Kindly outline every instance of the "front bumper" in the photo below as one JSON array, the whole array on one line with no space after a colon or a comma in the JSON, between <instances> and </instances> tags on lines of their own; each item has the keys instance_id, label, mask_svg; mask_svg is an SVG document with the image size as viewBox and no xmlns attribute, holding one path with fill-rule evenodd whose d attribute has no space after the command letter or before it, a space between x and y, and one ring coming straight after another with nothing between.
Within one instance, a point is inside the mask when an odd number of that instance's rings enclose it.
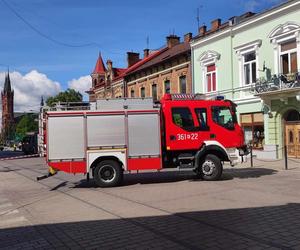
<instances>
[{"instance_id":1,"label":"front bumper","mask_svg":"<svg viewBox=\"0 0 300 250\"><path fill-rule=\"evenodd\" d=\"M234 166L245 161L243 161L243 156L245 156L250 153L250 151L247 145L245 145L239 148L228 148L227 151L228 156L230 163L231 166Z\"/></svg>"}]
</instances>

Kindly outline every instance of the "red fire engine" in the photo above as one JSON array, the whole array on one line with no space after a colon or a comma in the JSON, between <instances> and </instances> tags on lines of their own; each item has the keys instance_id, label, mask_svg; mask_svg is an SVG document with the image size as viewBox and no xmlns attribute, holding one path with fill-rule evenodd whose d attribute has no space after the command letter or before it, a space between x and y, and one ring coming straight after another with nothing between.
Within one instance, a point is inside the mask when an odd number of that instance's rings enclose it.
<instances>
[{"instance_id":1,"label":"red fire engine","mask_svg":"<svg viewBox=\"0 0 300 250\"><path fill-rule=\"evenodd\" d=\"M205 180L217 180L222 176L223 162L227 161L234 166L246 152L243 133L236 120L236 106L232 101L219 98L212 100L201 99L201 95L166 94L159 103L153 103L152 99L138 98L98 100L94 110L51 111L46 112L45 123L46 159L50 170L48 176L52 175L58 171L87 174L88 178L92 175L97 185L104 187L116 186L121 183L124 171L159 170L167 168L192 169Z\"/></svg>"}]
</instances>

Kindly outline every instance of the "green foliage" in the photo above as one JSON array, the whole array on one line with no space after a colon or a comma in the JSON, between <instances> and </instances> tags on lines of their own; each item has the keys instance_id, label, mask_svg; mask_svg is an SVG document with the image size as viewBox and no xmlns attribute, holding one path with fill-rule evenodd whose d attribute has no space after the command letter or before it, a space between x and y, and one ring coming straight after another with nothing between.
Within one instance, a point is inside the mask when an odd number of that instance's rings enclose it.
<instances>
[{"instance_id":1,"label":"green foliage","mask_svg":"<svg viewBox=\"0 0 300 250\"><path fill-rule=\"evenodd\" d=\"M82 94L79 92L73 89L67 89L66 91L62 92L61 91L58 95L51 97L49 97L46 102L47 105L50 106L54 106L55 103L60 102L81 102L82 100Z\"/></svg>"},{"instance_id":2,"label":"green foliage","mask_svg":"<svg viewBox=\"0 0 300 250\"><path fill-rule=\"evenodd\" d=\"M16 126L16 137L18 138L22 138L27 134L25 133L32 132L38 132L38 122L35 116L31 114L25 114L21 119Z\"/></svg>"}]
</instances>

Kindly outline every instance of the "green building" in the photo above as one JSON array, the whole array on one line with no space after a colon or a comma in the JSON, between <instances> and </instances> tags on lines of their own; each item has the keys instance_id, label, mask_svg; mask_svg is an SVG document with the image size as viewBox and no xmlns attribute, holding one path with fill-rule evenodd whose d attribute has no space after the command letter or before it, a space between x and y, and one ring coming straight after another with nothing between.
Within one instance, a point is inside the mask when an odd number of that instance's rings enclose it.
<instances>
[{"instance_id":1,"label":"green building","mask_svg":"<svg viewBox=\"0 0 300 250\"><path fill-rule=\"evenodd\" d=\"M258 158L274 159L283 157L283 147L287 145L289 157L300 157L300 77L298 73L300 69L300 0L292 0L259 14L248 12L241 16L236 16L223 23L218 19L212 21L210 31L205 26L199 27L199 34L191 41L193 89L194 93L203 93L208 96L222 95L238 104L238 119L244 130L246 142L252 144Z\"/></svg>"}]
</instances>

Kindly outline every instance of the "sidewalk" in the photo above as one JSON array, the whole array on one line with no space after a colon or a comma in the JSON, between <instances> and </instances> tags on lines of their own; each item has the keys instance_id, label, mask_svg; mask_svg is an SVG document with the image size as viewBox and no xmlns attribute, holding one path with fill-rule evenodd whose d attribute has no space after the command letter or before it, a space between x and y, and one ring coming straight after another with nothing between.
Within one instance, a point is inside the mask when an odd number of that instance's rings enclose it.
<instances>
[{"instance_id":1,"label":"sidewalk","mask_svg":"<svg viewBox=\"0 0 300 250\"><path fill-rule=\"evenodd\" d=\"M262 168L260 167L278 170L285 170L285 161L284 159L278 160L266 160L253 158L253 168ZM293 170L300 171L300 159L290 158L288 158L288 170ZM247 160L247 162L245 162L234 167L237 168L251 168L251 162L249 157Z\"/></svg>"}]
</instances>

